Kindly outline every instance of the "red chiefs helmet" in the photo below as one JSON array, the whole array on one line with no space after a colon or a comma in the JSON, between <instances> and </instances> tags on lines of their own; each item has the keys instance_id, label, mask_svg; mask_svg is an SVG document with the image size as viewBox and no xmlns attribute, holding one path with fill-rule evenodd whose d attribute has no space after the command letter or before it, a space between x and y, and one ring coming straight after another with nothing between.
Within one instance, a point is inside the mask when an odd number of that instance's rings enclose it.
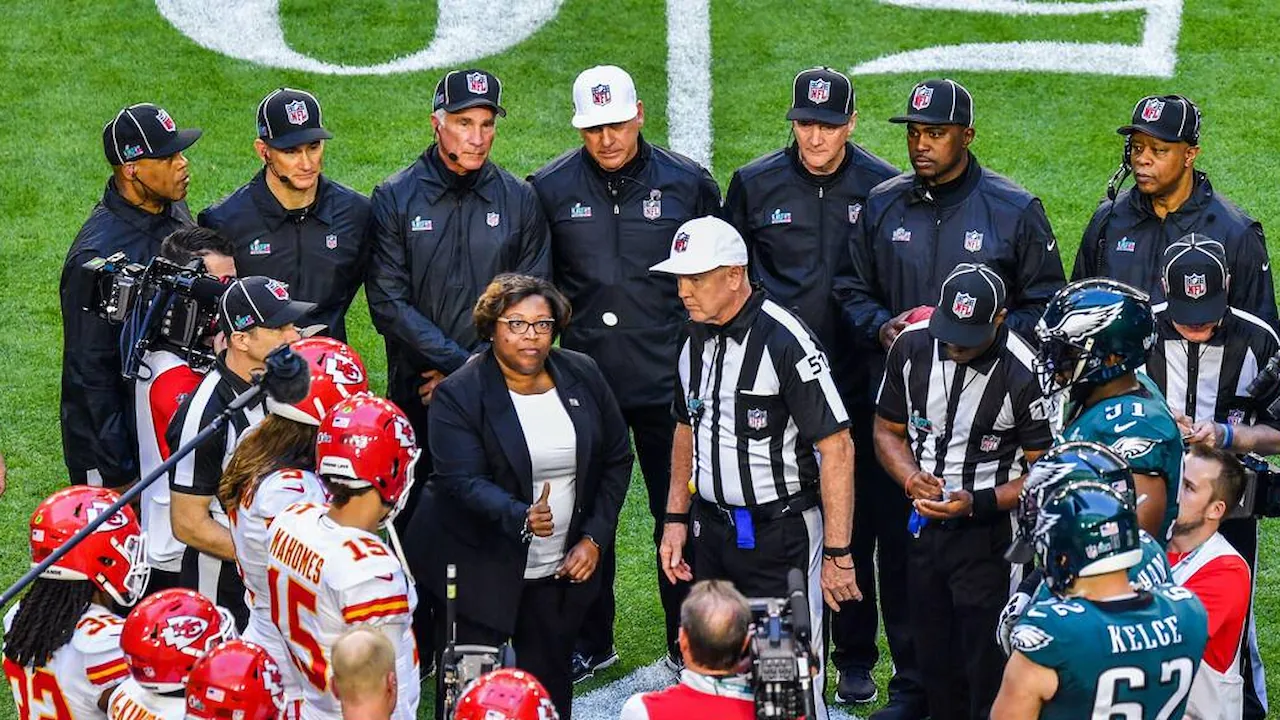
<instances>
[{"instance_id":1,"label":"red chiefs helmet","mask_svg":"<svg viewBox=\"0 0 1280 720\"><path fill-rule=\"evenodd\" d=\"M454 713L454 720L559 720L559 715L546 689L533 675L523 670L504 668L485 674L470 684L461 696Z\"/></svg>"},{"instance_id":2,"label":"red chiefs helmet","mask_svg":"<svg viewBox=\"0 0 1280 720\"><path fill-rule=\"evenodd\" d=\"M353 349L340 341L325 337L310 337L293 343L290 348L308 363L310 371L310 386L307 396L300 402L293 404L285 404L268 397L267 406L270 412L307 425L319 425L322 417L338 402L368 390L368 377L361 359Z\"/></svg>"},{"instance_id":3,"label":"red chiefs helmet","mask_svg":"<svg viewBox=\"0 0 1280 720\"><path fill-rule=\"evenodd\" d=\"M284 707L284 689L282 676L278 666L265 649L253 643L240 640L231 640L214 648L197 661L189 676L186 691L187 717L205 720L276 720Z\"/></svg>"},{"instance_id":4,"label":"red chiefs helmet","mask_svg":"<svg viewBox=\"0 0 1280 720\"><path fill-rule=\"evenodd\" d=\"M173 588L159 591L142 600L129 614L125 621L120 642L133 677L143 688L159 693L181 691L195 662L214 647L236 636L234 621L230 614L199 593L187 589Z\"/></svg>"},{"instance_id":5,"label":"red chiefs helmet","mask_svg":"<svg viewBox=\"0 0 1280 720\"><path fill-rule=\"evenodd\" d=\"M413 481L413 469L420 452L416 444L414 432L406 415L391 401L368 394L363 394L343 401L334 406L321 422L317 435L316 454L317 472L328 481L356 488L372 485L384 501L394 507L388 520L402 509Z\"/></svg>"},{"instance_id":6,"label":"red chiefs helmet","mask_svg":"<svg viewBox=\"0 0 1280 720\"><path fill-rule=\"evenodd\" d=\"M42 578L61 580L88 580L123 606L131 606L145 589L151 569L145 559L145 539L132 507L126 505L60 559L41 574ZM33 565L40 563L91 521L99 516L121 496L110 489L87 486L73 486L54 493L37 506L30 519L30 542Z\"/></svg>"}]
</instances>

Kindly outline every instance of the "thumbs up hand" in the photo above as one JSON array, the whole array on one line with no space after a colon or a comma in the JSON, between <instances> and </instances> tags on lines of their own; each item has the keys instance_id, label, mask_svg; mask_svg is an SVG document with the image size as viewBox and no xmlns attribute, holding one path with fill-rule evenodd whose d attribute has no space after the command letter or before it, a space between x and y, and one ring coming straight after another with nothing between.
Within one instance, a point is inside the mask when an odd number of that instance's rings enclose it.
<instances>
[{"instance_id":1,"label":"thumbs up hand","mask_svg":"<svg viewBox=\"0 0 1280 720\"><path fill-rule=\"evenodd\" d=\"M537 501L528 508L527 515L527 522L530 530L536 537L548 537L552 535L554 527L552 513L549 503L550 483L544 483L541 494Z\"/></svg>"}]
</instances>

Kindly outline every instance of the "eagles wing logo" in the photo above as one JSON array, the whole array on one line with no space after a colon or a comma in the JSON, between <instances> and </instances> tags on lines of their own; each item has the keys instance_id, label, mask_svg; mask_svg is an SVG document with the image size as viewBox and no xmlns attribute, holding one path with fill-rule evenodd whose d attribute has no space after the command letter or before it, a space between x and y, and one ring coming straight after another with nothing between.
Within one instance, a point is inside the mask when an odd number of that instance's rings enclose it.
<instances>
[{"instance_id":1,"label":"eagles wing logo","mask_svg":"<svg viewBox=\"0 0 1280 720\"><path fill-rule=\"evenodd\" d=\"M1135 437L1122 437L1111 444L1110 448L1127 461L1145 455L1158 445L1158 441L1154 439Z\"/></svg>"},{"instance_id":2,"label":"eagles wing logo","mask_svg":"<svg viewBox=\"0 0 1280 720\"><path fill-rule=\"evenodd\" d=\"M1064 478L1075 469L1075 465L1070 463L1050 462L1041 461L1034 464L1031 468L1027 482L1029 486L1051 485Z\"/></svg>"},{"instance_id":3,"label":"eagles wing logo","mask_svg":"<svg viewBox=\"0 0 1280 720\"><path fill-rule=\"evenodd\" d=\"M1010 635L1010 641L1013 648L1025 653L1041 649L1049 645L1055 639L1042 629L1034 625L1020 624L1015 626Z\"/></svg>"},{"instance_id":4,"label":"eagles wing logo","mask_svg":"<svg viewBox=\"0 0 1280 720\"><path fill-rule=\"evenodd\" d=\"M1067 340L1074 343L1092 336L1115 321L1122 313L1124 304L1122 299L1109 305L1083 308L1070 311L1053 327L1047 331L1052 336L1065 336Z\"/></svg>"},{"instance_id":5,"label":"eagles wing logo","mask_svg":"<svg viewBox=\"0 0 1280 720\"><path fill-rule=\"evenodd\" d=\"M1014 625L1014 632L1009 634L1009 641L1016 650L1023 652L1032 652L1048 646L1053 640L1053 635L1047 633L1033 625Z\"/></svg>"}]
</instances>

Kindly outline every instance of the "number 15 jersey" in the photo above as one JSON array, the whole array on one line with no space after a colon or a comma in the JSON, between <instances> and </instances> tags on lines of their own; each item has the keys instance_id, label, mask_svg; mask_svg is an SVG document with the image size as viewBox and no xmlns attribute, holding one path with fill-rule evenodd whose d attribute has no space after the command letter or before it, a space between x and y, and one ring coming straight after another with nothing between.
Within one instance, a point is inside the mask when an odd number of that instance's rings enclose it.
<instances>
[{"instance_id":1,"label":"number 15 jersey","mask_svg":"<svg viewBox=\"0 0 1280 720\"><path fill-rule=\"evenodd\" d=\"M303 720L326 720L341 717L341 706L333 694L330 661L332 648L341 634L354 625L365 624L379 627L395 645L399 691L394 720L415 720L419 701L418 658L410 621L418 599L397 557L377 536L357 528L341 526L327 516L328 506L299 502L286 508L271 524L267 563L267 579L272 617L288 644L290 659L303 677L304 701L302 711Z\"/></svg>"}]
</instances>

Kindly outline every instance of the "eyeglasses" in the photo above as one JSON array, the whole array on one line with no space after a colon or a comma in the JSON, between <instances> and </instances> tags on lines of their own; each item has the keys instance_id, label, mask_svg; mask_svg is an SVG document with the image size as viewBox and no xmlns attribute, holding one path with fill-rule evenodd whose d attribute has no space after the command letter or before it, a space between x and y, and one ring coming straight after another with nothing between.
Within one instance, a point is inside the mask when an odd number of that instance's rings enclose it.
<instances>
[{"instance_id":1,"label":"eyeglasses","mask_svg":"<svg viewBox=\"0 0 1280 720\"><path fill-rule=\"evenodd\" d=\"M498 317L497 321L506 324L511 332L518 335L525 334L531 325L537 335L546 335L551 333L554 329L556 324L555 320L548 319L533 321L529 321L521 319L511 319Z\"/></svg>"}]
</instances>

